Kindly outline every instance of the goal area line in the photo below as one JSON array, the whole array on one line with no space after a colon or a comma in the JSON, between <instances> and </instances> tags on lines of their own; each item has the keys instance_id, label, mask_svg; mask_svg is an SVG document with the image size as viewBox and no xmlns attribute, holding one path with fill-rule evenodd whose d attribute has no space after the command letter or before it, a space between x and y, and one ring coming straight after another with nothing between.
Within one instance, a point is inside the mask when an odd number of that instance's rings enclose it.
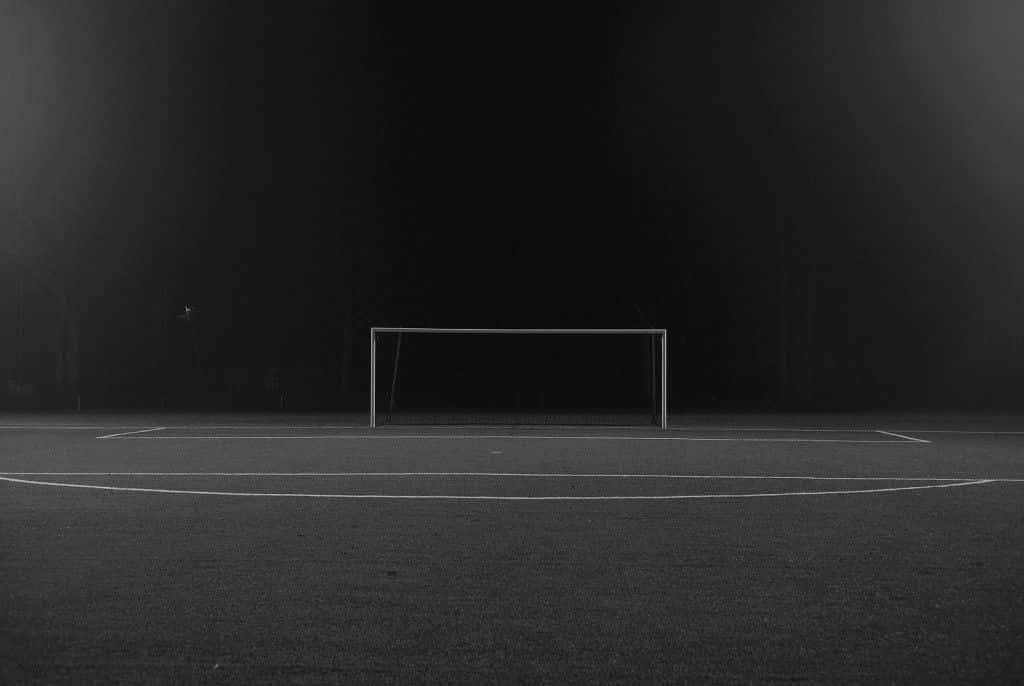
<instances>
[{"instance_id":1,"label":"goal area line","mask_svg":"<svg viewBox=\"0 0 1024 686\"><path fill-rule=\"evenodd\" d=\"M819 434L807 434L790 437L768 436L684 436L674 433L655 435L589 435L466 433L400 433L376 430L372 433L294 433L223 433L223 429L214 433L168 434L169 428L94 437L106 441L147 441L256 440L391 441L467 441L482 440L521 441L570 441L591 442L595 441L646 442L723 442L790 444L841 444L922 446L931 442L899 438L855 438L823 437ZM196 430L191 427L181 427L185 430ZM864 434L878 433L865 430Z\"/></svg>"}]
</instances>

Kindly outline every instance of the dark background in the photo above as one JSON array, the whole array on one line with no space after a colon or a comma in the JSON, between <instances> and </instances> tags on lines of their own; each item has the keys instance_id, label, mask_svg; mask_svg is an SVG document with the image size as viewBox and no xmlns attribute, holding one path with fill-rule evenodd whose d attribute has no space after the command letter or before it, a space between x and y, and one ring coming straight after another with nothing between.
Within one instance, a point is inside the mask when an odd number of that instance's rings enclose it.
<instances>
[{"instance_id":1,"label":"dark background","mask_svg":"<svg viewBox=\"0 0 1024 686\"><path fill-rule=\"evenodd\" d=\"M2 3L0 28L0 402L8 407L90 407L276 407L285 390L293 407L364 407L367 390L368 326L668 327L672 409L865 408L1020 409L1023 256L1024 100L1024 9L1015 2L934 0L888 2L668 3L459 7L394 3L70 3L45 0Z\"/></svg>"}]
</instances>

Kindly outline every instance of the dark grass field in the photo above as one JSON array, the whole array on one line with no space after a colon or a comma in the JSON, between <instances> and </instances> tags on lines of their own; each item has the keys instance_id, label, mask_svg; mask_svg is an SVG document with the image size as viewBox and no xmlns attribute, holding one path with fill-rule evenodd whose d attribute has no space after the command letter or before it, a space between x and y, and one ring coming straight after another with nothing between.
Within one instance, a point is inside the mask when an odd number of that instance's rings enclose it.
<instances>
[{"instance_id":1,"label":"dark grass field","mask_svg":"<svg viewBox=\"0 0 1024 686\"><path fill-rule=\"evenodd\" d=\"M1024 437L1024 422L1005 417L845 416L673 417L672 429L453 427L364 430L361 417L289 416L5 416L0 422L0 530L0 683L764 683L1019 683L1024 677ZM311 496L415 496L395 499ZM158 427L162 430L98 438Z\"/></svg>"}]
</instances>

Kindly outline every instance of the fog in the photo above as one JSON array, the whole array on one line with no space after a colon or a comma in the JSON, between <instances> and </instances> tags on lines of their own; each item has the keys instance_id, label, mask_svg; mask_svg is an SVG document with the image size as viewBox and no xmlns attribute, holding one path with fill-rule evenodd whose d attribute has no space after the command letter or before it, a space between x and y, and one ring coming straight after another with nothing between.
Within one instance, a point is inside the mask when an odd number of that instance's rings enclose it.
<instances>
[{"instance_id":1,"label":"fog","mask_svg":"<svg viewBox=\"0 0 1024 686\"><path fill-rule=\"evenodd\" d=\"M1024 161L1021 9L1011 2L936 2L671 5L461 11L352 2L327 12L257 3L231 10L200 5L141 9L118 2L8 2L0 12L0 338L4 406L137 406L230 404L229 375L261 388L269 369L316 381L307 406L361 405L366 391L366 333L370 326L655 326L669 329L672 406L679 409L870 408L1019 409L1022 278L1019 274Z\"/></svg>"}]
</instances>

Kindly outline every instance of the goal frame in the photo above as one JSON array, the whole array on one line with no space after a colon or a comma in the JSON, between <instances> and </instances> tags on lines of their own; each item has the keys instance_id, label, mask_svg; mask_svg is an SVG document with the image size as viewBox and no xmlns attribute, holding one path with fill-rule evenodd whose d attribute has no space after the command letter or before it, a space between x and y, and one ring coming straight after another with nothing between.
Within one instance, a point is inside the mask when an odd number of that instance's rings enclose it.
<instances>
[{"instance_id":1,"label":"goal frame","mask_svg":"<svg viewBox=\"0 0 1024 686\"><path fill-rule=\"evenodd\" d=\"M424 327L370 327L370 416L369 425L371 429L377 427L377 338L379 333L394 333L459 334L480 335L499 334L522 335L638 335L655 336L660 344L659 376L661 389L651 389L655 394L660 391L659 424L660 429L668 429L667 398L668 394L667 355L667 329L657 328L632 329L626 328L446 328Z\"/></svg>"}]
</instances>

